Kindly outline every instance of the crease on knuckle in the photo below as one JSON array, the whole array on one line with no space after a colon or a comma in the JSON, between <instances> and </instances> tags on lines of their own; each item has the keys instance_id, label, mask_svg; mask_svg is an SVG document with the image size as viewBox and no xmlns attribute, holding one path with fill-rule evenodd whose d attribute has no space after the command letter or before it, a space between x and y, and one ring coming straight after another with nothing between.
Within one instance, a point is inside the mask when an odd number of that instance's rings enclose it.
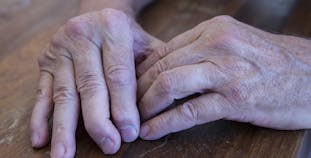
<instances>
[{"instance_id":1,"label":"crease on knuckle","mask_svg":"<svg viewBox=\"0 0 311 158\"><path fill-rule=\"evenodd\" d=\"M160 74L166 71L168 68L166 61L162 60L161 60L156 63L155 64L151 69L150 72L151 77L154 79L158 77L159 75Z\"/></svg>"},{"instance_id":2,"label":"crease on knuckle","mask_svg":"<svg viewBox=\"0 0 311 158\"><path fill-rule=\"evenodd\" d=\"M77 97L77 95L74 89L75 88L71 88L66 86L57 86L56 88L55 86L54 92L53 99L55 103L60 104L70 101L75 100Z\"/></svg>"},{"instance_id":3,"label":"crease on knuckle","mask_svg":"<svg viewBox=\"0 0 311 158\"><path fill-rule=\"evenodd\" d=\"M186 121L192 124L192 125L196 125L198 121L199 113L197 108L193 102L194 101L191 101L187 102L181 105L178 109L178 110L180 114L185 120Z\"/></svg>"},{"instance_id":4,"label":"crease on knuckle","mask_svg":"<svg viewBox=\"0 0 311 158\"><path fill-rule=\"evenodd\" d=\"M115 86L120 86L118 87L126 86L132 84L133 84L134 80L132 79L135 77L132 77L130 68L127 66L122 64L118 64L116 65L112 65L108 67L107 66L106 73L107 71L107 76L106 76L109 83Z\"/></svg>"},{"instance_id":5,"label":"crease on knuckle","mask_svg":"<svg viewBox=\"0 0 311 158\"><path fill-rule=\"evenodd\" d=\"M165 44L158 47L153 50L154 54L156 55L158 59L160 59L167 55L168 53L173 51L173 49L169 46L170 42L169 44ZM172 44L172 41L168 41L171 42Z\"/></svg>"},{"instance_id":6,"label":"crease on knuckle","mask_svg":"<svg viewBox=\"0 0 311 158\"><path fill-rule=\"evenodd\" d=\"M55 127L55 132L60 134L63 133L66 129L63 123L58 123L54 125Z\"/></svg>"},{"instance_id":7,"label":"crease on knuckle","mask_svg":"<svg viewBox=\"0 0 311 158\"><path fill-rule=\"evenodd\" d=\"M104 82L100 77L99 75L92 73L81 73L83 74L79 75L77 80L78 82L78 92L84 94L94 95L97 91L102 90L105 86Z\"/></svg>"},{"instance_id":8,"label":"crease on knuckle","mask_svg":"<svg viewBox=\"0 0 311 158\"><path fill-rule=\"evenodd\" d=\"M50 94L49 90L45 90L42 88L38 88L37 91L37 99L40 100L51 100L52 98L51 94Z\"/></svg>"}]
</instances>

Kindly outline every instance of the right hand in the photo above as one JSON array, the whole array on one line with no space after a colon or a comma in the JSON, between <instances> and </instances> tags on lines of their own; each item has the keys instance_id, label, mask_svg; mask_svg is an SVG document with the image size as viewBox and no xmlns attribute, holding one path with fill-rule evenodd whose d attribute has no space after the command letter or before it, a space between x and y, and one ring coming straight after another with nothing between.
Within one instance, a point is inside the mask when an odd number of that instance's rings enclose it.
<instances>
[{"instance_id":1,"label":"right hand","mask_svg":"<svg viewBox=\"0 0 311 158\"><path fill-rule=\"evenodd\" d=\"M130 142L134 140L138 137L140 126L140 119L136 104L136 86L135 63L140 61L157 46L162 42L154 38L142 30L136 22L122 12L114 9L104 9L104 10L85 14L71 19L63 26L62 26L52 38L48 46L42 53L39 59L40 73L40 78L37 101L33 110L31 122L32 138L31 137L33 147L39 148L47 144L49 140L49 132L48 121L53 112L53 126L51 146L51 157L74 157L75 151L75 133L80 111L80 102L85 126L88 133L105 154L112 154L118 151L120 147L121 139L126 142ZM110 111L112 116L112 121L110 118Z\"/></svg>"}]
</instances>

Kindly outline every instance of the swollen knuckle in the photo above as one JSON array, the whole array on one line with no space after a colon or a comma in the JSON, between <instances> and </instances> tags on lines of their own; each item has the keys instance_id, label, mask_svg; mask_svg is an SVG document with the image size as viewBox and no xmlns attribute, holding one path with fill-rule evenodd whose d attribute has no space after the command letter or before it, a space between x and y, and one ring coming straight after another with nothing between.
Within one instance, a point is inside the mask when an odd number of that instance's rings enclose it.
<instances>
[{"instance_id":1,"label":"swollen knuckle","mask_svg":"<svg viewBox=\"0 0 311 158\"><path fill-rule=\"evenodd\" d=\"M39 55L38 59L38 63L41 68L46 67L50 67L52 63L54 63L56 60L56 56L52 53L49 51L46 50L46 49Z\"/></svg>"},{"instance_id":2,"label":"swollen knuckle","mask_svg":"<svg viewBox=\"0 0 311 158\"><path fill-rule=\"evenodd\" d=\"M217 16L212 19L211 20L218 23L226 23L231 22L235 19L230 16L226 15L219 15L221 16Z\"/></svg>"},{"instance_id":3,"label":"swollen knuckle","mask_svg":"<svg viewBox=\"0 0 311 158\"><path fill-rule=\"evenodd\" d=\"M64 29L67 35L71 37L71 36L76 37L76 36L89 37L90 35L91 22L88 16L84 15L80 15L82 16L75 17L71 19L65 24Z\"/></svg>"},{"instance_id":4,"label":"swollen knuckle","mask_svg":"<svg viewBox=\"0 0 311 158\"><path fill-rule=\"evenodd\" d=\"M99 75L92 73L83 73L77 77L78 87L78 92L79 92L83 94L88 94L92 95L96 93L98 91L104 88L105 86L104 81L101 79Z\"/></svg>"},{"instance_id":5,"label":"swollen knuckle","mask_svg":"<svg viewBox=\"0 0 311 158\"><path fill-rule=\"evenodd\" d=\"M106 70L107 75L106 77L109 83L117 86L124 86L134 83L130 68L128 66L120 64L116 64L118 65L113 65L109 66Z\"/></svg>"},{"instance_id":6,"label":"swollen knuckle","mask_svg":"<svg viewBox=\"0 0 311 158\"><path fill-rule=\"evenodd\" d=\"M50 43L50 47L48 48L52 49L55 49L64 47L65 41L64 43L63 35L60 30L59 32L58 32L51 37L50 41L49 45Z\"/></svg>"},{"instance_id":7,"label":"swollen knuckle","mask_svg":"<svg viewBox=\"0 0 311 158\"><path fill-rule=\"evenodd\" d=\"M173 92L174 90L174 76L168 73L164 72L160 74L157 81L157 86L158 86L160 91L164 93L169 94Z\"/></svg>"},{"instance_id":8,"label":"swollen knuckle","mask_svg":"<svg viewBox=\"0 0 311 158\"><path fill-rule=\"evenodd\" d=\"M234 30L229 27L231 26L227 27L226 27L214 34L213 39L212 41L208 42L208 46L209 48L220 49L230 48L230 47L235 45L238 41L237 40L236 34L235 32L237 31L232 31Z\"/></svg>"},{"instance_id":9,"label":"swollen knuckle","mask_svg":"<svg viewBox=\"0 0 311 158\"><path fill-rule=\"evenodd\" d=\"M186 119L186 121L193 122L191 123L196 124L198 120L198 110L196 106L191 102L187 102L183 104L178 108L178 110L179 112L182 117Z\"/></svg>"},{"instance_id":10,"label":"swollen knuckle","mask_svg":"<svg viewBox=\"0 0 311 158\"><path fill-rule=\"evenodd\" d=\"M76 99L76 95L77 95L74 88L72 88L65 86L56 86L54 90L54 94L53 98L54 102L58 103L62 103L67 101Z\"/></svg>"}]
</instances>

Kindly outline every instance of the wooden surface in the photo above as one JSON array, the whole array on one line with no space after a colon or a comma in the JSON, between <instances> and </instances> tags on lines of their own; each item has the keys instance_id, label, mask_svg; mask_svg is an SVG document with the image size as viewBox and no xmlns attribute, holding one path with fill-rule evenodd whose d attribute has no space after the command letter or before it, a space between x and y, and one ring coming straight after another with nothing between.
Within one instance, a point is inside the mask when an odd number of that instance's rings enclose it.
<instances>
[{"instance_id":1,"label":"wooden surface","mask_svg":"<svg viewBox=\"0 0 311 158\"><path fill-rule=\"evenodd\" d=\"M32 149L30 144L29 123L32 108L35 101L35 95L38 78L38 68L36 59L40 51L58 27L70 17L74 16L78 6L78 0L51 0L47 1L37 0L0 0L0 132L0 158L8 158L49 157L50 146L37 150ZM143 157L176 157L241 158L260 158L273 157L277 158L306 157L307 152L311 150L310 143L311 137L309 131L279 131L257 127L251 125L221 120L200 126L175 134L170 135L160 140L154 141L145 141L139 140L130 144L123 144L120 151L112 157L138 158ZM187 0L159 0L145 10L139 20L147 31L163 40L167 40L207 19L223 14L229 14L242 21L271 32L296 35L311 38L311 0L305 0ZM77 158L93 157L91 158L105 157L92 141L80 124L77 133Z\"/></svg>"}]
</instances>

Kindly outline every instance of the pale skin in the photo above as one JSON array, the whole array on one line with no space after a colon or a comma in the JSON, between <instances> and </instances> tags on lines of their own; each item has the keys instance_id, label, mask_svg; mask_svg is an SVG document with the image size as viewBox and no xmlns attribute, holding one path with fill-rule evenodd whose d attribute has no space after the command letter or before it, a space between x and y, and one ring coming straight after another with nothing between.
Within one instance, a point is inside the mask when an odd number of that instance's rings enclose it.
<instances>
[{"instance_id":1,"label":"pale skin","mask_svg":"<svg viewBox=\"0 0 311 158\"><path fill-rule=\"evenodd\" d=\"M150 1L141 0L109 1L90 0L81 2L81 13L88 12L70 20L55 33L47 47L43 50L39 60L40 71L41 69L37 103L34 108L31 121L33 147L39 148L49 143L48 120L53 114L53 127L51 145L51 157L74 157L75 151L75 132L80 111L87 131L105 154L112 154L118 151L121 141L132 142L140 135L141 139L151 140L201 124L221 119L225 119L243 122L249 122L255 125L272 128L290 130L311 128L311 53L311 42L301 38L271 34L249 26L227 16L222 16L206 21L165 43L149 35L134 20L135 13ZM177 99L181 99L193 94L198 94L178 106L166 110ZM95 11L104 8L115 8Z\"/></svg>"}]
</instances>

